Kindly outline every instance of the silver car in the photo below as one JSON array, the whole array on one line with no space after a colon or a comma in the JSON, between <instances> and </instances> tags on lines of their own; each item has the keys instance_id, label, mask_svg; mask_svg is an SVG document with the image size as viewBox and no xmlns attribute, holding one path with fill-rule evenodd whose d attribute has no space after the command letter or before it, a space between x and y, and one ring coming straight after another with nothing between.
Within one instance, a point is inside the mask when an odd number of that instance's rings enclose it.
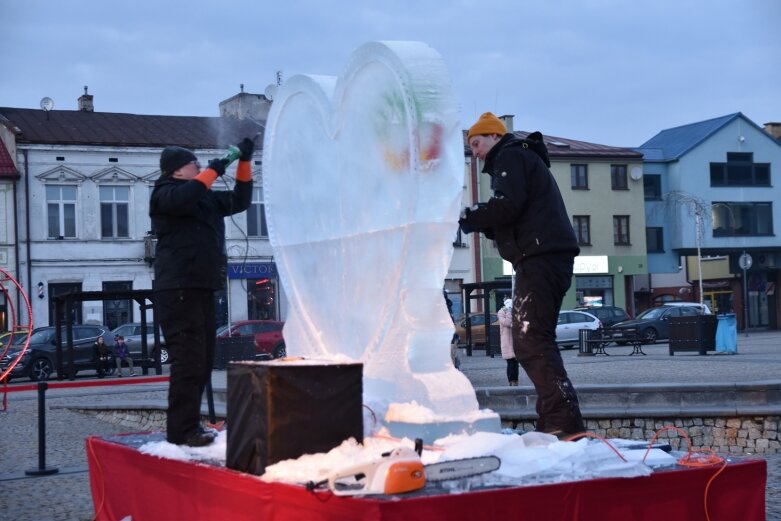
<instances>
[{"instance_id":1,"label":"silver car","mask_svg":"<svg viewBox=\"0 0 781 521\"><path fill-rule=\"evenodd\" d=\"M566 349L570 349L579 343L579 331L582 329L596 330L602 328L602 323L597 317L590 313L582 311L566 310L568 311L560 311L556 331L556 344Z\"/></svg>"}]
</instances>

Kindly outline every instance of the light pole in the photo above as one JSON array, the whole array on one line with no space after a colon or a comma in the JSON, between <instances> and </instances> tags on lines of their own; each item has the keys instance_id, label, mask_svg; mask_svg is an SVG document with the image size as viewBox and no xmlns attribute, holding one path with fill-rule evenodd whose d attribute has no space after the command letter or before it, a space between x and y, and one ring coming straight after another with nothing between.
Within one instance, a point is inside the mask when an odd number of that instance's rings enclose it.
<instances>
[{"instance_id":1,"label":"light pole","mask_svg":"<svg viewBox=\"0 0 781 521\"><path fill-rule=\"evenodd\" d=\"M747 289L748 284L747 277L747 270L750 269L753 264L753 260L750 254L749 254L744 250L738 260L739 266L742 270L743 274L743 297L744 319L745 336L748 337L749 333Z\"/></svg>"}]
</instances>

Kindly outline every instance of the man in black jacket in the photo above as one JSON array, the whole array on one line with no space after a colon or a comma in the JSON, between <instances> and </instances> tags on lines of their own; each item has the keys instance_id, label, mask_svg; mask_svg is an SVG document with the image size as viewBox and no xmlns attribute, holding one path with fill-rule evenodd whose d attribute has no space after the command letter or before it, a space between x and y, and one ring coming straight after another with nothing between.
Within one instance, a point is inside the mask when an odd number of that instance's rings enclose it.
<instances>
[{"instance_id":1,"label":"man in black jacket","mask_svg":"<svg viewBox=\"0 0 781 521\"><path fill-rule=\"evenodd\" d=\"M463 210L459 223L465 232L478 231L495 240L500 256L513 264L516 279L512 308L513 345L516 356L535 387L537 394L538 431L552 433L562 438L585 430L575 390L567 375L556 341L556 327L563 298L571 284L574 258L580 251L558 187L550 171L541 135L534 133L525 141L508 132L501 120L491 113L484 113L468 132L468 143L474 156L484 161L483 172L489 174L494 195L489 201Z\"/></svg>"},{"instance_id":2,"label":"man in black jacket","mask_svg":"<svg viewBox=\"0 0 781 521\"><path fill-rule=\"evenodd\" d=\"M195 154L187 149L170 145L163 150L160 160L161 176L156 182L150 201L150 217L158 240L155 257L154 302L171 361L167 419L167 439L170 443L200 446L211 444L215 437L215 432L204 428L199 421L202 396L213 369L216 324L214 293L223 287L226 258L224 217L246 210L251 204L252 193L251 160L255 143L246 137L238 146L241 151L234 188L230 191L214 191L210 189L217 178L223 175L227 165L225 160L214 158L202 172Z\"/></svg>"}]
</instances>

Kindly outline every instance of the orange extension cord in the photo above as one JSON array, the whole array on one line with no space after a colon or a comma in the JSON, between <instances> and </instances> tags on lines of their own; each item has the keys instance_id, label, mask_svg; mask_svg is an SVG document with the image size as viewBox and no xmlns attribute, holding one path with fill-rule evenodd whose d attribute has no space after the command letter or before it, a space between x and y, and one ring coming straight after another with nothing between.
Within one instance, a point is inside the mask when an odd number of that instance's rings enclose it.
<instances>
[{"instance_id":1,"label":"orange extension cord","mask_svg":"<svg viewBox=\"0 0 781 521\"><path fill-rule=\"evenodd\" d=\"M688 447L686 454L680 458L677 462L681 466L693 468L712 467L719 465L718 469L709 479L704 489L703 502L705 517L707 521L711 520L709 513L708 504L707 500L710 487L715 478L723 471L727 464L725 459L717 455L713 450L709 448L693 450L691 440L685 431L675 426L665 426L655 432L648 444L648 447L641 461L644 462L658 437L662 433L669 430L673 430L677 432L686 440ZM608 441L600 436L590 432L575 434L564 441L572 441L586 437L598 439L607 445L618 455L621 460L626 462L626 460Z\"/></svg>"}]
</instances>

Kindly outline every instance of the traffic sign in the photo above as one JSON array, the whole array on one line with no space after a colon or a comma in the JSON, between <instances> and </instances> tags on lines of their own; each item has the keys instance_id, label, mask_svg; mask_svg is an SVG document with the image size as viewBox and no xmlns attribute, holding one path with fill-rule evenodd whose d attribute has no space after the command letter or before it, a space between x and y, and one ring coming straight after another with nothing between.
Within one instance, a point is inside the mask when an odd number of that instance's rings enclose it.
<instances>
[{"instance_id":1,"label":"traffic sign","mask_svg":"<svg viewBox=\"0 0 781 521\"><path fill-rule=\"evenodd\" d=\"M739 258L739 267L744 270L750 269L753 263L753 259L749 253L743 253Z\"/></svg>"}]
</instances>

